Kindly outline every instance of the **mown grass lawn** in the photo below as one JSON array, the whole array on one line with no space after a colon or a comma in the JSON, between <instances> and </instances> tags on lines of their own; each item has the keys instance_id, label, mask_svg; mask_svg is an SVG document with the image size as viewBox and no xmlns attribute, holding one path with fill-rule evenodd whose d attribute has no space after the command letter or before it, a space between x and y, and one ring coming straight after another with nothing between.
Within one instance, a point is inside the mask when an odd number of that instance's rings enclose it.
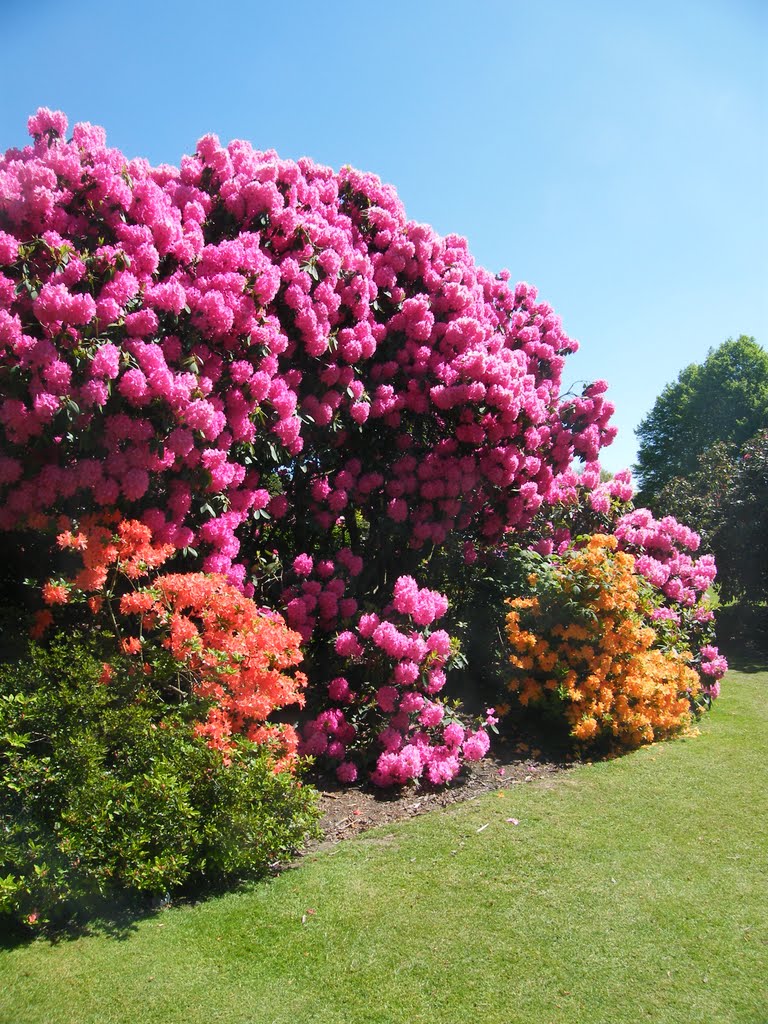
<instances>
[{"instance_id":1,"label":"mown grass lawn","mask_svg":"<svg viewBox=\"0 0 768 1024\"><path fill-rule=\"evenodd\" d=\"M376 832L304 860L298 868L243 892L140 919L124 937L90 936L53 944L41 940L0 953L0 1021L4 1024L215 1024L417 1024L637 1024L768 1024L768 671L733 671L725 680L722 697L696 737L645 749L621 759L582 767L549 783L532 783Z\"/></svg>"}]
</instances>

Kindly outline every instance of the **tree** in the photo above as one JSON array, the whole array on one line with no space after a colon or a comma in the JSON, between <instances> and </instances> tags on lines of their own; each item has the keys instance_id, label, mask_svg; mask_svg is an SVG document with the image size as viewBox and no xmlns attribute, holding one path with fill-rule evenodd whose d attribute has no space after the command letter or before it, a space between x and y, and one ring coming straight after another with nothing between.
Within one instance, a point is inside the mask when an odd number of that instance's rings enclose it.
<instances>
[{"instance_id":1,"label":"tree","mask_svg":"<svg viewBox=\"0 0 768 1024\"><path fill-rule=\"evenodd\" d=\"M762 430L742 445L718 441L701 455L697 469L686 477L673 477L659 492L657 500L662 511L694 524L701 537L702 550L714 554L718 568L718 583L721 595L727 600L742 599L754 604L768 599L768 430Z\"/></svg>"},{"instance_id":2,"label":"tree","mask_svg":"<svg viewBox=\"0 0 768 1024\"><path fill-rule=\"evenodd\" d=\"M682 371L675 382L665 387L648 416L643 419L636 432L640 443L635 471L641 484L638 502L660 512L659 493L674 478L685 478L697 470L700 456L717 442L732 442L740 446L768 424L768 354L753 338L742 335L737 340L729 339L717 348L710 350L703 364L691 364Z\"/></svg>"},{"instance_id":3,"label":"tree","mask_svg":"<svg viewBox=\"0 0 768 1024\"><path fill-rule=\"evenodd\" d=\"M737 459L722 521L712 540L712 546L723 577L723 591L726 596L742 597L753 603L764 602L768 597L768 431L762 431L742 446Z\"/></svg>"},{"instance_id":4,"label":"tree","mask_svg":"<svg viewBox=\"0 0 768 1024\"><path fill-rule=\"evenodd\" d=\"M714 554L715 539L727 517L740 460L740 447L732 442L718 441L700 455L696 469L684 477L672 477L659 491L655 499L658 508L666 515L672 515L680 521L693 524L701 539L702 550ZM717 559L720 581L724 573L719 554Z\"/></svg>"}]
</instances>

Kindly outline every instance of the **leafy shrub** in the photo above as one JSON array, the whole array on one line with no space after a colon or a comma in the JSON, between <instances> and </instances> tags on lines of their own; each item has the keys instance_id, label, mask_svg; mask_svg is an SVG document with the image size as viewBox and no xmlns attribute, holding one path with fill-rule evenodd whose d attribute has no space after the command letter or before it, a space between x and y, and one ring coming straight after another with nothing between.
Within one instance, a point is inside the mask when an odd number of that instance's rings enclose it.
<instances>
[{"instance_id":1,"label":"leafy shrub","mask_svg":"<svg viewBox=\"0 0 768 1024\"><path fill-rule=\"evenodd\" d=\"M122 520L114 513L106 519L87 515L78 526L63 516L59 523L68 527L56 537L59 549L70 554L74 574L45 582L41 593L49 608L39 612L35 632L41 634L53 620L52 608L81 604L100 622L113 624L119 643L105 649L105 673L111 672L109 660L117 650L134 656L146 676L177 694L206 697L210 705L205 722L197 730L207 736L210 744L228 752L234 733L281 749L279 767L292 767L298 740L293 727L266 722L271 712L288 704L304 704L305 675L292 669L302 660L298 633L288 629L280 615L259 607L219 574L157 572L174 552L172 545L153 544L151 528L135 520Z\"/></svg>"},{"instance_id":2,"label":"leafy shrub","mask_svg":"<svg viewBox=\"0 0 768 1024\"><path fill-rule=\"evenodd\" d=\"M591 537L584 546L569 549L562 557L542 558L529 579L529 596L510 599L507 626L512 674L508 687L522 705L543 705L555 716L566 720L571 737L582 744L630 748L669 736L686 728L707 700L697 672L691 667L692 656L673 620L653 618L659 606L651 587L637 571L634 556L617 550L617 538L598 534Z\"/></svg>"},{"instance_id":3,"label":"leafy shrub","mask_svg":"<svg viewBox=\"0 0 768 1024\"><path fill-rule=\"evenodd\" d=\"M215 885L228 878L258 874L299 845L316 821L313 791L302 786L289 771L276 772L268 747L239 739L224 756L195 732L195 722L206 710L193 702L171 707L149 687L128 656L114 659L108 681L90 638L72 634L55 638L48 649L32 644L25 658L0 665L0 913L31 924L65 920L99 899L163 895L189 885Z\"/></svg>"}]
</instances>

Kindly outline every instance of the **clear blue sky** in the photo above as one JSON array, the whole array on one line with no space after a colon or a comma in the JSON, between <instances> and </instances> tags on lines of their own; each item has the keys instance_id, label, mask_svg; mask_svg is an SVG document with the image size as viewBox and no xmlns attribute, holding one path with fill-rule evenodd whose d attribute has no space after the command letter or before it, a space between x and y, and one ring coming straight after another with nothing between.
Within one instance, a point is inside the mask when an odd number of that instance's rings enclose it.
<instances>
[{"instance_id":1,"label":"clear blue sky","mask_svg":"<svg viewBox=\"0 0 768 1024\"><path fill-rule=\"evenodd\" d=\"M129 4L96 0L0 0L0 149L26 142L26 117L42 104L106 127L110 144L152 161L176 163L207 131L277 149L285 158L306 155L335 168L350 162L395 184L411 218L467 237L478 263L536 284L583 347L566 368L566 383L602 377L609 381L620 436L602 460L613 471L635 461L635 428L665 384L729 336L750 334L768 348L768 2L764 0L585 0L413 0L382 3L291 0L281 5L244 0L134 0Z\"/></svg>"}]
</instances>

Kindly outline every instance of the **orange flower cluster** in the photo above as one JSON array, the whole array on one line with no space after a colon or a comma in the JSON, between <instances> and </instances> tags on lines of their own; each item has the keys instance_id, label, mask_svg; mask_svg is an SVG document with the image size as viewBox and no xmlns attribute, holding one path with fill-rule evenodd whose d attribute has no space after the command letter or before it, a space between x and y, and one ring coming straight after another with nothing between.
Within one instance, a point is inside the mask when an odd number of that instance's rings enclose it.
<instances>
[{"instance_id":1,"label":"orange flower cluster","mask_svg":"<svg viewBox=\"0 0 768 1024\"><path fill-rule=\"evenodd\" d=\"M306 677L302 672L285 673L302 660L300 635L287 627L279 614L262 610L219 575L192 573L156 576L149 588L123 596L119 607L124 614L138 613L143 627L161 631L163 646L196 677L195 692L215 703L199 730L215 746L227 750L230 735L240 732L255 742L273 741L282 751L276 767L285 768L295 760L298 740L293 727L268 725L264 721L273 710L293 703L303 706Z\"/></svg>"},{"instance_id":2,"label":"orange flower cluster","mask_svg":"<svg viewBox=\"0 0 768 1024\"><path fill-rule=\"evenodd\" d=\"M554 567L545 587L539 578L528 580L536 596L510 600L506 624L513 677L508 686L522 705L547 703L561 707L575 739L588 745L604 738L614 746L631 748L674 734L690 724L692 701L701 689L698 674L687 665L691 652L659 649L657 632L648 624L646 602L640 578L634 573L634 557L618 551L615 537L594 534L585 547L573 550L566 561Z\"/></svg>"},{"instance_id":3,"label":"orange flower cluster","mask_svg":"<svg viewBox=\"0 0 768 1024\"><path fill-rule=\"evenodd\" d=\"M111 613L120 631L119 646L123 654L141 656L145 673L151 674L150 655L153 647L166 649L194 693L213 702L206 720L197 727L212 746L228 751L233 734L243 734L255 742L273 746L276 771L294 766L298 742L294 728L267 723L266 718L275 710L289 704L303 705L307 679L302 672L287 673L302 660L299 634L289 629L280 615L258 607L221 576L198 573L159 574L155 571L175 552L172 546L154 544L150 529L139 522L88 517L74 530L69 522L56 539L60 547L76 553L83 566L70 580L46 582L42 594L48 606L67 603L74 597L84 600L95 615ZM39 621L52 619L47 608ZM136 629L129 624L138 619Z\"/></svg>"}]
</instances>

